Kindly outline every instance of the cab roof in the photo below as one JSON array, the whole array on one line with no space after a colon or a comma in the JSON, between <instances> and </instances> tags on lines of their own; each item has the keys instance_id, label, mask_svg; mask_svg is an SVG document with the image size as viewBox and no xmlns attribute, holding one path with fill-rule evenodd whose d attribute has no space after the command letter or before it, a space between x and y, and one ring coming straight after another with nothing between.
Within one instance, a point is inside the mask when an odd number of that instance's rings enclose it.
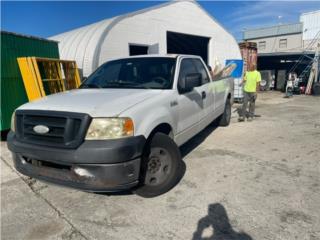
<instances>
[{"instance_id":1,"label":"cab roof","mask_svg":"<svg viewBox=\"0 0 320 240\"><path fill-rule=\"evenodd\" d=\"M138 55L126 57L118 58L112 60L116 60L123 59L134 58L153 58L158 57L171 58L186 57L201 58L201 57L196 55L180 54L148 54L144 55Z\"/></svg>"}]
</instances>

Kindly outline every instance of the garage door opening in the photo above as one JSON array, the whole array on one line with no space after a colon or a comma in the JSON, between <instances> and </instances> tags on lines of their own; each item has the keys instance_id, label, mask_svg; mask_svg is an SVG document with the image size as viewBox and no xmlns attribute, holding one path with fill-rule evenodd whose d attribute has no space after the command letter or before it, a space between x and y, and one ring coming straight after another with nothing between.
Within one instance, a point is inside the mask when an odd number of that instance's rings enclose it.
<instances>
[{"instance_id":1,"label":"garage door opening","mask_svg":"<svg viewBox=\"0 0 320 240\"><path fill-rule=\"evenodd\" d=\"M131 56L140 55L144 55L148 54L148 46L144 45L136 45L130 44L129 47L129 55Z\"/></svg>"},{"instance_id":2,"label":"garage door opening","mask_svg":"<svg viewBox=\"0 0 320 240\"><path fill-rule=\"evenodd\" d=\"M167 53L178 54L186 54L197 55L201 56L203 60L207 63L208 63L208 46L210 38L200 36L171 32L167 31Z\"/></svg>"},{"instance_id":3,"label":"garage door opening","mask_svg":"<svg viewBox=\"0 0 320 240\"><path fill-rule=\"evenodd\" d=\"M300 79L298 84L305 87L308 81L309 75L308 71L306 74L302 74L306 68L310 65L314 57L314 53L303 53L305 54L297 53L285 53L281 54L258 54L258 70L263 71L269 71L273 77L275 81L275 90L285 91L286 81L290 72L295 72Z\"/></svg>"}]
</instances>

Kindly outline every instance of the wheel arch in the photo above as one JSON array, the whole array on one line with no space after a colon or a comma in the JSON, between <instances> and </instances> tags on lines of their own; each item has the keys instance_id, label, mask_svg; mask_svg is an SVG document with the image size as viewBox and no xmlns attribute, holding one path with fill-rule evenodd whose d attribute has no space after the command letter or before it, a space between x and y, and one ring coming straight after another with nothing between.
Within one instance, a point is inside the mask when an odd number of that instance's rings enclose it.
<instances>
[{"instance_id":1,"label":"wheel arch","mask_svg":"<svg viewBox=\"0 0 320 240\"><path fill-rule=\"evenodd\" d=\"M164 122L159 124L151 130L147 137L147 139L151 139L154 135L156 133L163 133L167 135L173 139L173 130L172 126L168 123L166 122Z\"/></svg>"},{"instance_id":2,"label":"wheel arch","mask_svg":"<svg viewBox=\"0 0 320 240\"><path fill-rule=\"evenodd\" d=\"M233 95L229 90L225 97L225 101L224 102L228 101L229 100L232 106L234 100Z\"/></svg>"}]
</instances>

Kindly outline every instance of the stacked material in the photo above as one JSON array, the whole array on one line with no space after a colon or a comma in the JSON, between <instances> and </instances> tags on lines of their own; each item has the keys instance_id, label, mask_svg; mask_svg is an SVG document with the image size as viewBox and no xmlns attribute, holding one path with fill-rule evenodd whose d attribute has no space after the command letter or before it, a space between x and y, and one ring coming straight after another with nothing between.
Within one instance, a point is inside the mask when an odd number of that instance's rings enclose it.
<instances>
[{"instance_id":1,"label":"stacked material","mask_svg":"<svg viewBox=\"0 0 320 240\"><path fill-rule=\"evenodd\" d=\"M244 72L246 71L253 65L257 66L257 44L254 42L241 42L243 43L239 43L239 45L241 53L244 63Z\"/></svg>"}]
</instances>

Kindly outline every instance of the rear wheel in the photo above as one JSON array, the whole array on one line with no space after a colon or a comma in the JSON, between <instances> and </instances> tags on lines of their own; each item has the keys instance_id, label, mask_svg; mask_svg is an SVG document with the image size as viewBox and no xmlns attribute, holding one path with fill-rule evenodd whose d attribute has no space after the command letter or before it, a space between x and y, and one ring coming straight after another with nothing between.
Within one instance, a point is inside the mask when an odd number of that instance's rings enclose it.
<instances>
[{"instance_id":1,"label":"rear wheel","mask_svg":"<svg viewBox=\"0 0 320 240\"><path fill-rule=\"evenodd\" d=\"M221 115L219 123L220 126L228 126L230 123L231 117L231 113L232 109L231 108L231 104L230 99L227 99L225 106L225 109L223 114Z\"/></svg>"},{"instance_id":2,"label":"rear wheel","mask_svg":"<svg viewBox=\"0 0 320 240\"><path fill-rule=\"evenodd\" d=\"M313 95L318 96L320 96L320 83L319 82L315 82L317 83L314 83L313 88Z\"/></svg>"},{"instance_id":3,"label":"rear wheel","mask_svg":"<svg viewBox=\"0 0 320 240\"><path fill-rule=\"evenodd\" d=\"M146 149L144 153L142 158L142 162L140 186L135 192L137 194L144 197L154 197L162 194L168 191L175 186L178 181L179 177L179 171L181 164L181 157L179 149L175 143L170 137L165 134L161 133L156 133L151 140Z\"/></svg>"}]
</instances>

